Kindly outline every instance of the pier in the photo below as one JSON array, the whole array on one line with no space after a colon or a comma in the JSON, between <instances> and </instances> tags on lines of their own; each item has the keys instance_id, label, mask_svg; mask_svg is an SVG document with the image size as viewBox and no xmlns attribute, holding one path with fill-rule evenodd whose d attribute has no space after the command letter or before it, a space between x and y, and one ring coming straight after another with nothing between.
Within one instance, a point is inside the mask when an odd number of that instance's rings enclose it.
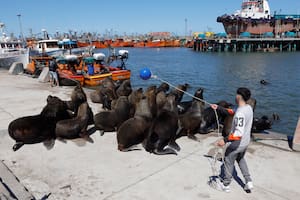
<instances>
[{"instance_id":1,"label":"pier","mask_svg":"<svg viewBox=\"0 0 300 200\"><path fill-rule=\"evenodd\" d=\"M204 52L210 51L213 52L278 52L276 51L283 52L291 52L300 50L300 38L211 38L203 39L199 38L194 40L194 44L193 48L195 51Z\"/></svg>"},{"instance_id":2,"label":"pier","mask_svg":"<svg viewBox=\"0 0 300 200\"><path fill-rule=\"evenodd\" d=\"M4 167L0 168L0 177L2 181L15 195L19 194L20 199L46 199L104 199L108 200L121 199L127 200L136 199L211 199L218 200L224 199L224 194L233 200L268 199L280 200L293 199L300 195L298 177L300 169L300 157L298 152L292 151L284 140L285 135L280 134L277 138L269 139L274 134L255 135L257 142L252 142L246 156L254 183L254 191L250 194L245 193L237 181L233 180L231 187L231 193L225 194L210 187L207 183L209 177L214 175L212 168L213 162L212 157L217 149L213 144L218 138L216 132L208 135L199 135L200 142L196 142L185 137L179 139L178 142L182 149L177 156L157 156L144 151L118 152L115 133L108 133L101 137L98 132L92 135L94 143L86 143L82 138L65 142L56 141L53 149L47 150L42 144L26 145L16 152L11 149L15 142L7 134L7 127L10 121L19 117L39 113L45 104L45 100L49 94L57 96L65 100L69 100L73 87L50 87L50 83L42 83L35 79L22 75L14 76L0 70L0 93L5 94L0 97L1 120L0 127L0 157ZM89 103L95 114L99 111L100 106L89 101ZM8 195L8 191L0 190L0 195ZM18 183L8 181L14 180L14 176L18 178ZM85 91L89 97L90 89L85 88ZM216 162L217 167L221 166L221 162ZM242 178L240 172L238 177Z\"/></svg>"}]
</instances>

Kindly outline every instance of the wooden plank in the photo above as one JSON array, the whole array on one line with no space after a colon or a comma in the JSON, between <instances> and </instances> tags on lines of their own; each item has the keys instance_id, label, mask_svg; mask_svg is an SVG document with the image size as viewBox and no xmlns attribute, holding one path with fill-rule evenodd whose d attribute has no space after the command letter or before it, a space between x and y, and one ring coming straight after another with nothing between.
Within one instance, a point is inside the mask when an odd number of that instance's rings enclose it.
<instances>
[{"instance_id":1,"label":"wooden plank","mask_svg":"<svg viewBox=\"0 0 300 200\"><path fill-rule=\"evenodd\" d=\"M2 184L2 190L6 189L6 193L3 191L3 195L8 193L9 193L8 189L16 198L17 199L24 200L33 200L35 199L28 191L19 181L17 178L1 160L0 165L0 176L1 180L2 180L0 184ZM12 195L10 195L11 199L15 199Z\"/></svg>"},{"instance_id":2,"label":"wooden plank","mask_svg":"<svg viewBox=\"0 0 300 200\"><path fill-rule=\"evenodd\" d=\"M296 129L294 134L293 145L293 150L298 151L300 151L300 117L299 117Z\"/></svg>"}]
</instances>

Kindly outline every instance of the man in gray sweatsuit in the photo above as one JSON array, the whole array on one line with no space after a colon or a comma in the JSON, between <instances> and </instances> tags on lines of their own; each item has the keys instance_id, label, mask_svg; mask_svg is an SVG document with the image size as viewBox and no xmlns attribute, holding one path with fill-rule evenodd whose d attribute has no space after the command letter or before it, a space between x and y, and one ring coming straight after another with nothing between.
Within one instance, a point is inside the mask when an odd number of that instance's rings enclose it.
<instances>
[{"instance_id":1,"label":"man in gray sweatsuit","mask_svg":"<svg viewBox=\"0 0 300 200\"><path fill-rule=\"evenodd\" d=\"M236 102L238 107L235 111L228 109L221 108L216 105L210 106L214 109L217 109L222 112L225 112L230 115L234 114L233 119L231 131L228 137L220 140L217 143L218 146L223 147L226 143L230 142L230 144L227 148L225 153L224 174L222 189L226 192L230 191L229 185L231 182L234 166L235 161L237 161L246 182L244 189L247 191L252 189L253 187L252 179L251 179L246 161L244 157L248 146L250 142L252 122L253 122L253 110L251 106L246 103L251 97L251 93L249 89L245 88L238 88L236 96Z\"/></svg>"}]
</instances>

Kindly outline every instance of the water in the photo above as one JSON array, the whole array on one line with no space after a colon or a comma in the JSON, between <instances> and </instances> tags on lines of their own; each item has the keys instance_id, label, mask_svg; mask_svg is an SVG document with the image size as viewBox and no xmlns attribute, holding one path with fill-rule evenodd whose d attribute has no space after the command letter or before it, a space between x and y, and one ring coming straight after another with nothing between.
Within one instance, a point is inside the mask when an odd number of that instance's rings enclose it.
<instances>
[{"instance_id":1,"label":"water","mask_svg":"<svg viewBox=\"0 0 300 200\"><path fill-rule=\"evenodd\" d=\"M155 75L175 85L179 84L188 83L192 86L188 92L193 93L197 88L201 87L205 88L204 95L205 100L212 102L216 102L220 100L226 100L234 103L235 92L238 87L248 87L252 92L253 96L257 101L256 116L266 115L270 116L274 113L278 113L281 119L273 125L273 131L289 134L293 134L300 114L300 52L290 53L203 53L195 52L190 49L182 48L163 48L159 49L143 48L129 48L129 59L126 64L132 71L132 84L135 88L140 87L146 87L152 84L161 84L158 80L153 79L145 81L139 78L139 70L144 67L149 67ZM264 79L271 83L268 85L261 85L259 81ZM184 99L190 99L188 96Z\"/></svg>"}]
</instances>

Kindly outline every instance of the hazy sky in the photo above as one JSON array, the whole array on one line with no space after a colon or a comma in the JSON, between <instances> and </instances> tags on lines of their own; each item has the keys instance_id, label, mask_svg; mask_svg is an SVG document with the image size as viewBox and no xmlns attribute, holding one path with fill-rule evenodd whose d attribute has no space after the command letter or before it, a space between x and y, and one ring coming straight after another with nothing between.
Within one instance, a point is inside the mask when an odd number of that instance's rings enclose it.
<instances>
[{"instance_id":1,"label":"hazy sky","mask_svg":"<svg viewBox=\"0 0 300 200\"><path fill-rule=\"evenodd\" d=\"M30 27L34 33L39 33L42 29L46 29L49 33L53 33L58 30L60 32L68 32L68 30L74 30L78 32L85 31L104 33L108 30L113 32L113 34L120 34L145 33L153 31L165 31L172 32L178 35L183 35L185 32L185 19L187 19L188 31L205 31L210 30L216 32L223 32L223 26L215 21L218 16L227 13L231 13L240 8L242 0L146 0L73 0L2 0L1 4L0 21L6 24L6 32L10 33L13 32L17 35L20 31L17 14L21 14L22 25L24 34L28 36ZM270 0L271 11L281 11L281 13L295 14L300 13L300 0Z\"/></svg>"}]
</instances>

